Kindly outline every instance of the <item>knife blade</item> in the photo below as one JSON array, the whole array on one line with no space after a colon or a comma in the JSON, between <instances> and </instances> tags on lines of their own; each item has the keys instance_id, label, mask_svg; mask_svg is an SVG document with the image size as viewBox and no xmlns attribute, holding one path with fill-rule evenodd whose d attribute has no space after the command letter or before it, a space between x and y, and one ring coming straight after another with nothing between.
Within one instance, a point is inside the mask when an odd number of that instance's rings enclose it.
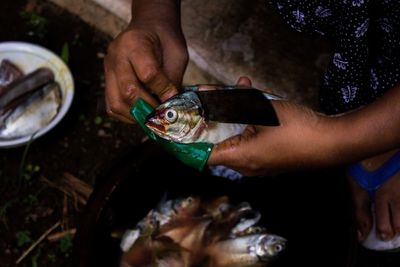
<instances>
[{"instance_id":1,"label":"knife blade","mask_svg":"<svg viewBox=\"0 0 400 267\"><path fill-rule=\"evenodd\" d=\"M268 126L280 126L279 121L270 100L283 99L278 96L266 93L260 90L252 88L240 88L230 89L233 87L231 86L216 90L195 91L200 100L206 121L214 121L228 123L233 123Z\"/></svg>"}]
</instances>

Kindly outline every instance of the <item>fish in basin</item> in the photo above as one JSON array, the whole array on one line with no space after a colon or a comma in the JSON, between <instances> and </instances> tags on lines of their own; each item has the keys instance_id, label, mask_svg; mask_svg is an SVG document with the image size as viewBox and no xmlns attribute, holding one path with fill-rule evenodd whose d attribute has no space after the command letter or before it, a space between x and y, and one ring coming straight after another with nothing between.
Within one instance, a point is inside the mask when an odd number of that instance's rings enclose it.
<instances>
[{"instance_id":1,"label":"fish in basin","mask_svg":"<svg viewBox=\"0 0 400 267\"><path fill-rule=\"evenodd\" d=\"M222 196L208 201L194 195L188 197L165 201L159 204L157 208L151 210L133 229L126 230L121 241L122 256L120 266L128 267L153 266L173 267L188 266L221 267L258 267L267 266L284 251L286 244L286 239L278 235L270 233L264 228L258 225L261 217L260 213L252 208L249 203L243 202L236 205L230 202L228 197Z\"/></svg>"}]
</instances>

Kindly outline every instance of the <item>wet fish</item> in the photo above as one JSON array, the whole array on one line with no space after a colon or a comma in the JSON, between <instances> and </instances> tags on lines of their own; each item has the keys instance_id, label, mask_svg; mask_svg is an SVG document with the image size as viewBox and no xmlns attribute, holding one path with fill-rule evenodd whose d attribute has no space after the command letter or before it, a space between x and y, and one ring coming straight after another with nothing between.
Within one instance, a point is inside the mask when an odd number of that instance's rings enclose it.
<instances>
[{"instance_id":1,"label":"wet fish","mask_svg":"<svg viewBox=\"0 0 400 267\"><path fill-rule=\"evenodd\" d=\"M41 89L36 91L28 96L24 101L15 107L9 109L4 113L0 115L0 139L10 139L33 134L51 122L57 114L62 104L61 89L57 83L53 82L53 83L48 84Z\"/></svg>"},{"instance_id":2,"label":"wet fish","mask_svg":"<svg viewBox=\"0 0 400 267\"><path fill-rule=\"evenodd\" d=\"M211 260L210 266L217 267L237 267L260 266L264 265L278 256L284 249L286 244L286 240L280 236L269 234L258 234L254 235L250 235L222 241L210 245L205 249L206 253Z\"/></svg>"},{"instance_id":3,"label":"wet fish","mask_svg":"<svg viewBox=\"0 0 400 267\"><path fill-rule=\"evenodd\" d=\"M204 112L201 105L201 102L196 93L192 91L187 91L168 100L157 107L152 115L148 119L146 125L149 128L156 134L165 139L180 143L192 143L197 142L218 143L230 137L242 133L246 126L245 124L222 123L210 121L205 122Z\"/></svg>"},{"instance_id":4,"label":"wet fish","mask_svg":"<svg viewBox=\"0 0 400 267\"><path fill-rule=\"evenodd\" d=\"M187 266L220 267L265 267L283 251L286 245L286 239L277 235L268 233L264 228L257 225L261 216L259 212L252 209L249 203L243 202L236 205L231 204L225 195L209 201L205 201L198 197L190 197L171 200L164 200L142 220L138 223L136 228L127 231L121 242L121 248L124 252L121 261L121 266L133 266L137 267L152 266L174 267ZM160 213L169 218L164 222L165 217L160 217Z\"/></svg>"},{"instance_id":5,"label":"wet fish","mask_svg":"<svg viewBox=\"0 0 400 267\"><path fill-rule=\"evenodd\" d=\"M130 229L125 232L122 238L120 246L123 251L128 251L131 246L141 237L149 235L156 232L162 227L172 221L182 221L182 220L194 217L198 212L200 208L200 198L193 196L188 197L169 200L162 199L155 209L149 211L145 218L138 222L135 229Z\"/></svg>"},{"instance_id":6,"label":"wet fish","mask_svg":"<svg viewBox=\"0 0 400 267\"><path fill-rule=\"evenodd\" d=\"M50 69L42 67L44 68L39 68L20 79L14 81L1 91L0 96L0 110L4 110L15 101L20 98L27 94L32 93L46 85L54 81L54 73Z\"/></svg>"},{"instance_id":7,"label":"wet fish","mask_svg":"<svg viewBox=\"0 0 400 267\"><path fill-rule=\"evenodd\" d=\"M7 86L12 82L20 78L24 75L22 71L14 63L9 60L5 59L3 59L0 65L0 96L2 93L3 89Z\"/></svg>"}]
</instances>

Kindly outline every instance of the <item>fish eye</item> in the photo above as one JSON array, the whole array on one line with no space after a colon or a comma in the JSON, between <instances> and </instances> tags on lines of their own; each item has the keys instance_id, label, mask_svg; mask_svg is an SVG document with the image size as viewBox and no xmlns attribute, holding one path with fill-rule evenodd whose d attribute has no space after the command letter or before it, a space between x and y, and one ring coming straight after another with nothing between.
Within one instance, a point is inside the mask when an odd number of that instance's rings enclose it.
<instances>
[{"instance_id":1,"label":"fish eye","mask_svg":"<svg viewBox=\"0 0 400 267\"><path fill-rule=\"evenodd\" d=\"M176 111L177 110L172 109L168 109L165 113L165 117L168 122L172 123L176 121L178 117L178 115Z\"/></svg>"},{"instance_id":2,"label":"fish eye","mask_svg":"<svg viewBox=\"0 0 400 267\"><path fill-rule=\"evenodd\" d=\"M276 245L275 246L275 251L279 252L283 250L283 246L279 244L278 244Z\"/></svg>"}]
</instances>

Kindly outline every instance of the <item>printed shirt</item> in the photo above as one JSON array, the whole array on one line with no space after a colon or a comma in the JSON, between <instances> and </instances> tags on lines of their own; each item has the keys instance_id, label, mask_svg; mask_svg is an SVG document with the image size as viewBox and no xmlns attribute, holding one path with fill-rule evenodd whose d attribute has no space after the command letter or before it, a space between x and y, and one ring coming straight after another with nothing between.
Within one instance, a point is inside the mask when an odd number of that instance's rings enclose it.
<instances>
[{"instance_id":1,"label":"printed shirt","mask_svg":"<svg viewBox=\"0 0 400 267\"><path fill-rule=\"evenodd\" d=\"M320 99L321 110L329 114L335 114L347 111L369 103L396 85L400 83L400 0L285 0L270 1L288 24L294 29L300 32L322 35L330 39L333 43L334 50L321 84L319 100Z\"/></svg>"}]
</instances>

